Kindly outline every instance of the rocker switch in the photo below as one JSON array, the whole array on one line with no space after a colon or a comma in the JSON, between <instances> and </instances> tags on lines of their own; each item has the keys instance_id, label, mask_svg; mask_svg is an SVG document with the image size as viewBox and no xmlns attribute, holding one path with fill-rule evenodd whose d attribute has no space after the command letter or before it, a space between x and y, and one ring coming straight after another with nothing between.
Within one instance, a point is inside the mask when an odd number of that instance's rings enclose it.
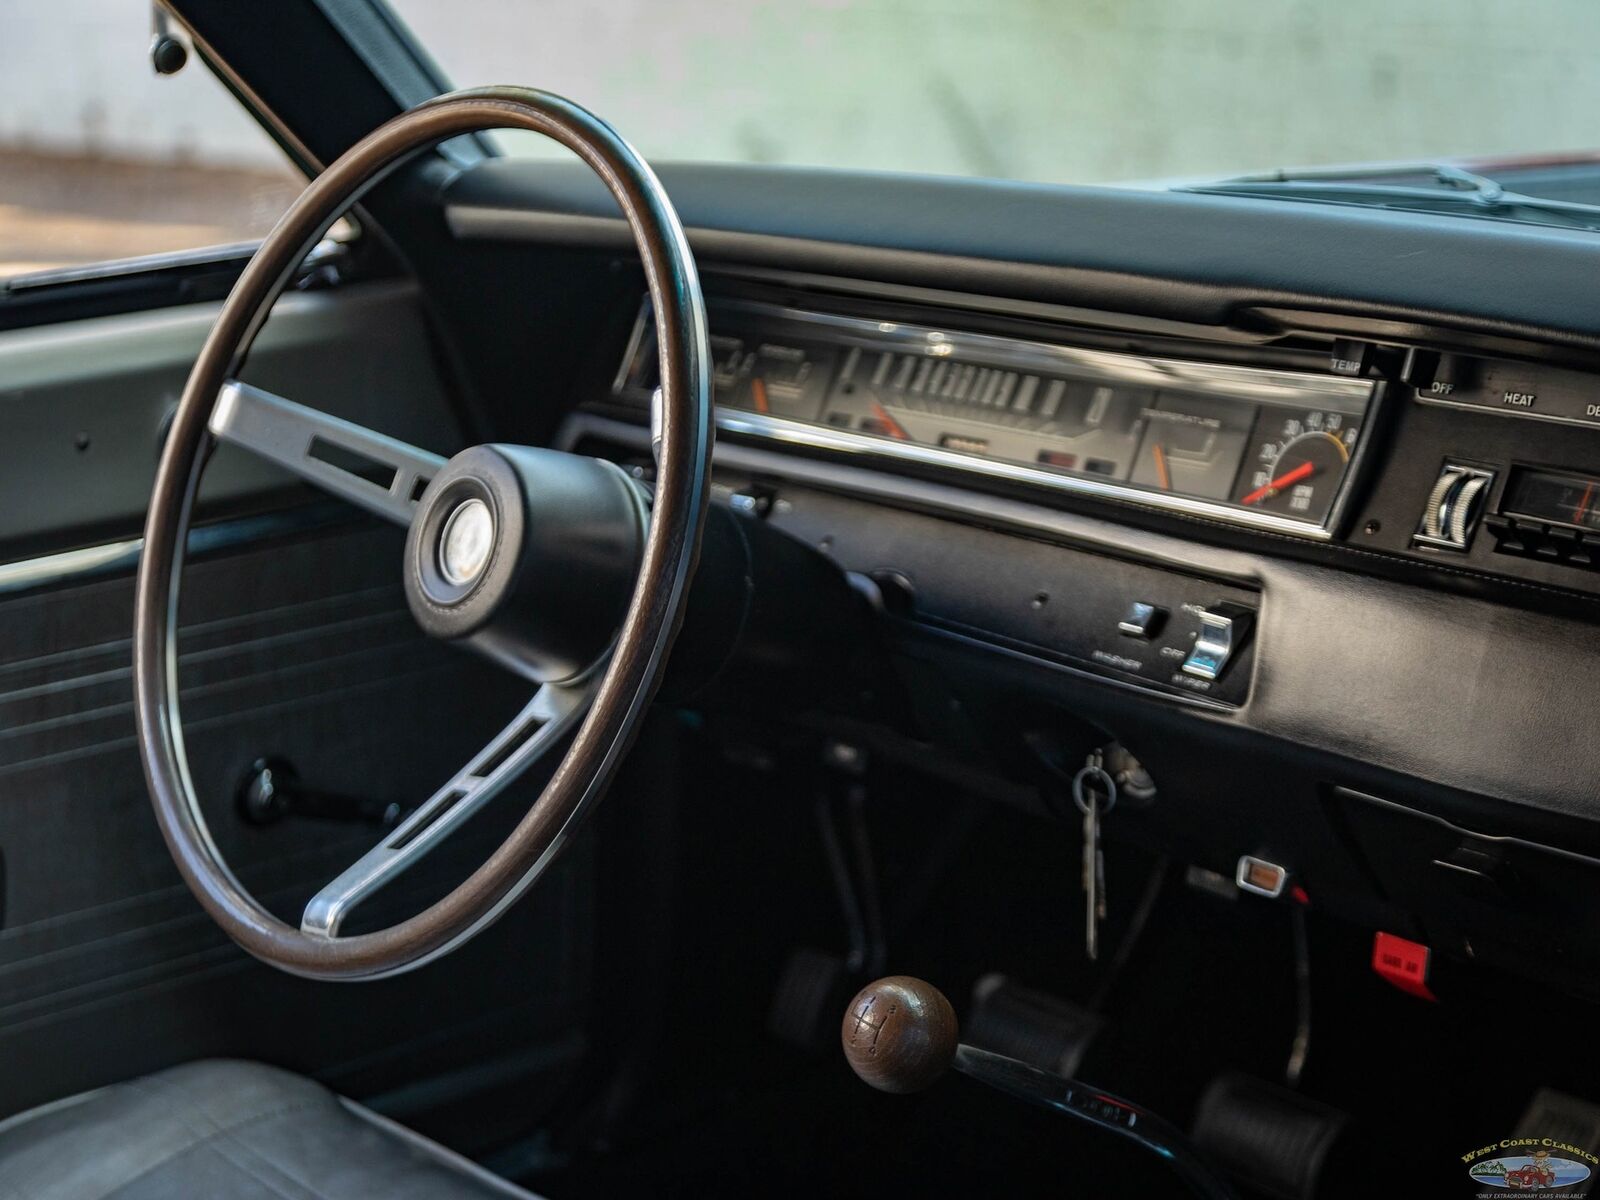
<instances>
[{"instance_id":1,"label":"rocker switch","mask_svg":"<svg viewBox=\"0 0 1600 1200\"><path fill-rule=\"evenodd\" d=\"M1202 610L1200 614L1200 627L1195 642L1181 668L1185 674L1208 681L1214 681L1220 678L1232 656L1241 649L1249 636L1254 617L1254 611L1239 604L1221 603Z\"/></svg>"}]
</instances>

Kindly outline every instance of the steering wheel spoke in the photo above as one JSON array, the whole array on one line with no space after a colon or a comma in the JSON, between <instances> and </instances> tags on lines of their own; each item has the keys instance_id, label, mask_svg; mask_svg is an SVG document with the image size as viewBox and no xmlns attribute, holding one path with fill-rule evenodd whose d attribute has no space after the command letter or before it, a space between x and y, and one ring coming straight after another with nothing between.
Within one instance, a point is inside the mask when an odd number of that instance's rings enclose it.
<instances>
[{"instance_id":1,"label":"steering wheel spoke","mask_svg":"<svg viewBox=\"0 0 1600 1200\"><path fill-rule=\"evenodd\" d=\"M421 491L446 463L444 457L232 379L222 386L208 424L211 433L222 443L239 446L334 495L405 528L411 524Z\"/></svg>"},{"instance_id":2,"label":"steering wheel spoke","mask_svg":"<svg viewBox=\"0 0 1600 1200\"><path fill-rule=\"evenodd\" d=\"M307 903L300 927L307 935L335 938L343 922L358 904L411 868L562 739L584 715L593 696L593 686L588 682L575 685L544 685L527 705L459 772L388 833L381 842L322 889Z\"/></svg>"}]
</instances>

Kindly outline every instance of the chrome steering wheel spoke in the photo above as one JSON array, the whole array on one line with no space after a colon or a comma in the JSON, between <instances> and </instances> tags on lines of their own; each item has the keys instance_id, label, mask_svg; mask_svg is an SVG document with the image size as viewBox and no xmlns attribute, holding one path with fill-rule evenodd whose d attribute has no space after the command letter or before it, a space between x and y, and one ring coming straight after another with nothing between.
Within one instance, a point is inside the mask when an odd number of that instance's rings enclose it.
<instances>
[{"instance_id":1,"label":"chrome steering wheel spoke","mask_svg":"<svg viewBox=\"0 0 1600 1200\"><path fill-rule=\"evenodd\" d=\"M595 689L591 680L576 684L542 686L525 707L465 767L390 831L376 846L318 892L307 905L301 920L302 933L332 939L356 906L422 860L462 824L562 740L587 711Z\"/></svg>"},{"instance_id":2,"label":"chrome steering wheel spoke","mask_svg":"<svg viewBox=\"0 0 1600 1200\"><path fill-rule=\"evenodd\" d=\"M404 528L411 524L422 490L446 463L444 457L232 379L221 387L207 427L221 443L239 446L326 491Z\"/></svg>"}]
</instances>

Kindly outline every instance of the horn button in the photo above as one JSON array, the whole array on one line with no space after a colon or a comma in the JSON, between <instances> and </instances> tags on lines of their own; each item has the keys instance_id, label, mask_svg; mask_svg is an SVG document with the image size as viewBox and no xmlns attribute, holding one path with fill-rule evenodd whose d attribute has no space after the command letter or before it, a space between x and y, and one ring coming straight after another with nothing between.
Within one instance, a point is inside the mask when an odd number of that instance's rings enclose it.
<instances>
[{"instance_id":1,"label":"horn button","mask_svg":"<svg viewBox=\"0 0 1600 1200\"><path fill-rule=\"evenodd\" d=\"M642 490L618 468L600 460L531 447L486 444L465 450L450 460L424 491L408 533L405 556L405 590L412 613L427 634L447 641L465 641L538 682L557 682L581 675L607 651L633 590L643 543L646 509Z\"/></svg>"},{"instance_id":2,"label":"horn button","mask_svg":"<svg viewBox=\"0 0 1600 1200\"><path fill-rule=\"evenodd\" d=\"M438 550L440 573L449 584L462 587L468 586L482 574L494 545L495 527L492 512L484 501L474 496L461 501L445 520L439 539Z\"/></svg>"}]
</instances>

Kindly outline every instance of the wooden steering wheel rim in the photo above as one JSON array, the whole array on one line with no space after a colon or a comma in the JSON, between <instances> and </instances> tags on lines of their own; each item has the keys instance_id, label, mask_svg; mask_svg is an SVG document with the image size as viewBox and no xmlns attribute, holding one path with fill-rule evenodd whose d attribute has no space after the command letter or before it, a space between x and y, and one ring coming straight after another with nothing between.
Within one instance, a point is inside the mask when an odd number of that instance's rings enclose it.
<instances>
[{"instance_id":1,"label":"wooden steering wheel rim","mask_svg":"<svg viewBox=\"0 0 1600 1200\"><path fill-rule=\"evenodd\" d=\"M604 122L564 98L528 89L496 88L449 93L398 116L360 141L309 185L264 241L228 297L187 381L157 468L137 579L133 668L139 749L158 824L181 875L207 912L251 955L306 978L349 980L378 978L411 969L447 952L487 926L526 888L561 847L565 835L604 789L635 734L678 628L705 518L712 434L710 365L703 297L685 234L660 182L632 147ZM399 925L350 937L323 938L288 925L264 909L229 871L206 827L189 773L178 708L176 639L179 586L192 506L213 441L207 426L220 389L237 371L255 335L297 266L339 215L407 157L448 138L493 128L521 128L546 135L574 152L606 183L633 232L652 299L661 364L660 444L652 516L632 597L590 709L545 790L495 853L448 895Z\"/></svg>"}]
</instances>

